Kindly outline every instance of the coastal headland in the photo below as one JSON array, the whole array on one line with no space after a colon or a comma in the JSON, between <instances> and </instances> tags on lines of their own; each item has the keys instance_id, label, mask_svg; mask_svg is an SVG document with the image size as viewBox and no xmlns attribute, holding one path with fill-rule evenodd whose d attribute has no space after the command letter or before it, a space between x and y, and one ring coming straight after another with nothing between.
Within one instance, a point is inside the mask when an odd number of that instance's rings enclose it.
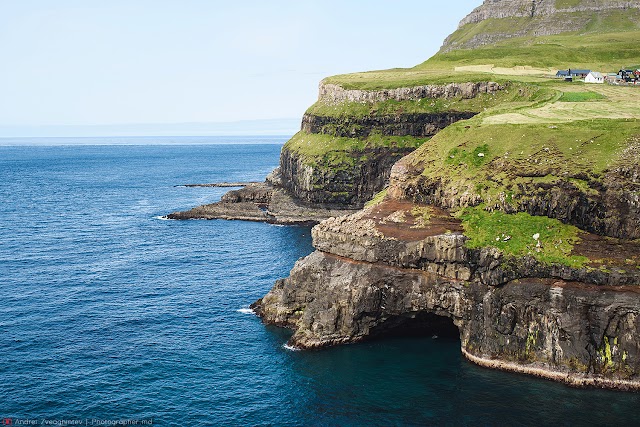
<instances>
[{"instance_id":1,"label":"coastal headland","mask_svg":"<svg viewBox=\"0 0 640 427\"><path fill-rule=\"evenodd\" d=\"M464 356L478 365L561 381L569 385L640 390L640 85L634 85L634 70L640 69L640 3L629 1L491 0L468 15L435 56L413 68L376 71L329 77L320 83L318 101L305 112L300 131L283 146L279 166L263 183L254 183L226 194L220 202L169 215L175 219L206 218L243 219L288 224L313 223L314 253L298 261L287 278L279 280L269 293L251 306L264 322L293 329L289 345L304 349L351 343L410 330L459 335ZM570 70L585 70L608 78L600 84L589 84Z\"/></svg>"}]
</instances>

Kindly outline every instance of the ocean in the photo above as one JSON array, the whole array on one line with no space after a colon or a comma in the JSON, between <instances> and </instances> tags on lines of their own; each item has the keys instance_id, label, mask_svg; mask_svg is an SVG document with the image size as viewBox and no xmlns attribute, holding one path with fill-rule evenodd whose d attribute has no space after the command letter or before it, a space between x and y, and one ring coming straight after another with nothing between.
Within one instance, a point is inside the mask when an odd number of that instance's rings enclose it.
<instances>
[{"instance_id":1,"label":"ocean","mask_svg":"<svg viewBox=\"0 0 640 427\"><path fill-rule=\"evenodd\" d=\"M373 426L636 425L640 394L574 389L553 382L476 367L461 356L458 340L427 337L390 338L316 351L291 351L283 347L291 332L262 324L247 307L267 292L278 278L285 277L296 261L312 251L310 229L235 221L162 221L165 214L218 200L227 189L180 187L181 184L226 181L261 181L277 164L283 137L197 137L167 140L142 139L82 139L46 141L38 140L0 141L0 422L67 425L253 426Z\"/></svg>"}]
</instances>

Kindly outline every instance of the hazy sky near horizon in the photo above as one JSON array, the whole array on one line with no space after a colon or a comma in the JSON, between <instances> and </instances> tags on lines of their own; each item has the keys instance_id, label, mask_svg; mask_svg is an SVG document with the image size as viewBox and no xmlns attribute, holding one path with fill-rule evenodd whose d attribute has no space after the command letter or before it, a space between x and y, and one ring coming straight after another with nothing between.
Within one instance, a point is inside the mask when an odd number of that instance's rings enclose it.
<instances>
[{"instance_id":1,"label":"hazy sky near horizon","mask_svg":"<svg viewBox=\"0 0 640 427\"><path fill-rule=\"evenodd\" d=\"M276 0L272 1L164 0L0 0L0 126L87 125L146 123L216 122L299 117L316 99L318 82L325 76L350 72L417 65L435 53L445 37L455 29L458 22L483 0L459 0L453 3L419 0Z\"/></svg>"}]
</instances>

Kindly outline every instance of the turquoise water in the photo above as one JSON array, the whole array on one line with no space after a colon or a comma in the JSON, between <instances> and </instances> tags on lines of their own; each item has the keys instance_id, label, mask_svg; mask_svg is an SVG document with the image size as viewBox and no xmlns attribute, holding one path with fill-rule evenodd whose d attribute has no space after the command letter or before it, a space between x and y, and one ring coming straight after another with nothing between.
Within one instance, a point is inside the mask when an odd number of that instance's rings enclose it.
<instances>
[{"instance_id":1,"label":"turquoise water","mask_svg":"<svg viewBox=\"0 0 640 427\"><path fill-rule=\"evenodd\" d=\"M480 368L462 359L457 340L422 338L394 338L312 352L291 352L284 348L289 332L265 326L245 308L267 292L277 278L285 277L297 259L311 252L309 228L226 221L164 221L158 218L166 213L219 199L225 189L175 187L183 183L260 180L277 165L282 138L252 139L253 145L212 145L239 139L199 138L182 140L183 145L0 146L0 301L0 418L51 420L150 420L163 426L232 425L318 426L401 425L635 425L639 394L574 389L542 380Z\"/></svg>"}]
</instances>

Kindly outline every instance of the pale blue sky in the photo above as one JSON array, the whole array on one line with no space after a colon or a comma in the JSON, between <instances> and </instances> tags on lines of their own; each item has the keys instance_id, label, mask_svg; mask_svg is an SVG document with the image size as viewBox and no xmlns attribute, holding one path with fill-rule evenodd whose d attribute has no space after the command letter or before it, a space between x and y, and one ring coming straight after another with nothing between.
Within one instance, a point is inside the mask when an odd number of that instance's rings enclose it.
<instances>
[{"instance_id":1,"label":"pale blue sky","mask_svg":"<svg viewBox=\"0 0 640 427\"><path fill-rule=\"evenodd\" d=\"M445 36L454 30L459 20L483 1L479 0L438 1L424 0L281 0L265 1L243 0L230 1L204 0L0 0L0 126L92 125L145 123L220 122L261 119L298 118L316 99L318 82L325 76L356 71L412 66L421 62L436 52Z\"/></svg>"}]
</instances>

